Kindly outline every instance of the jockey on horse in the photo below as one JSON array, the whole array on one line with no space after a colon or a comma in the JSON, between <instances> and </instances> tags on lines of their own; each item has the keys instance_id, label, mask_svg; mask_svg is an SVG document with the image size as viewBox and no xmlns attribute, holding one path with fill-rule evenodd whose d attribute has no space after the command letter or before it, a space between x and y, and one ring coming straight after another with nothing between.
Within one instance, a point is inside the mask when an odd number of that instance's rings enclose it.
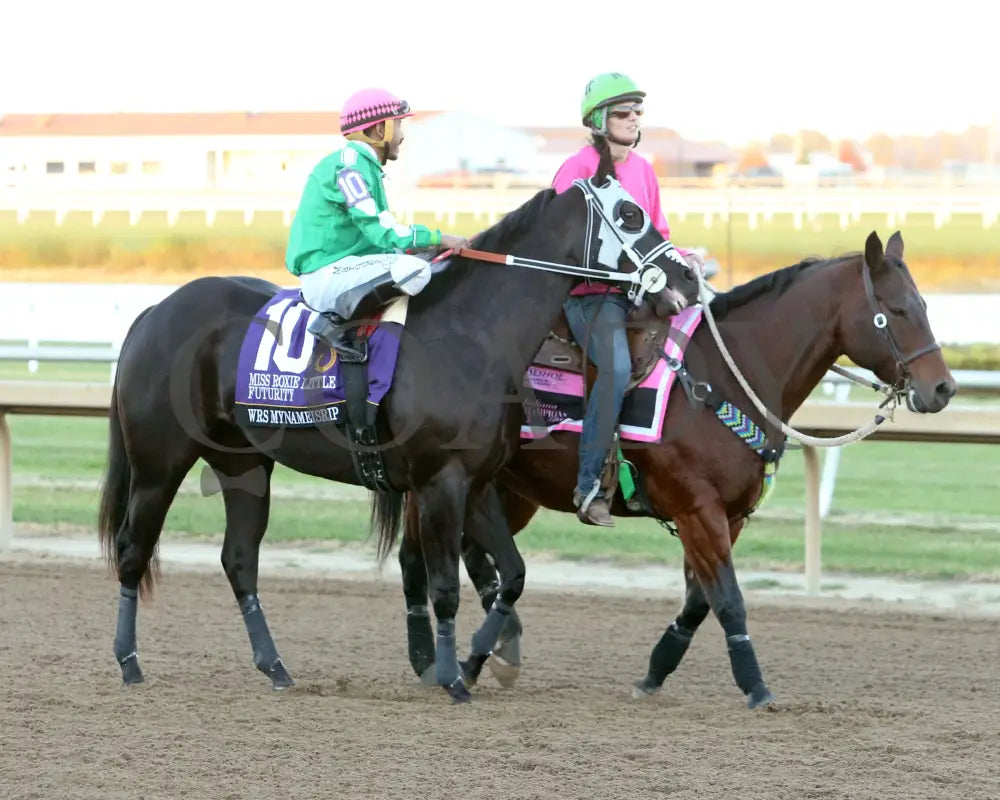
<instances>
[{"instance_id":1,"label":"jockey on horse","mask_svg":"<svg viewBox=\"0 0 1000 800\"><path fill-rule=\"evenodd\" d=\"M322 312L311 325L310 332L327 342L346 360L363 361L367 355L352 339L348 323L364 299L374 296L381 304L402 293L414 295L426 287L432 274L428 262L406 252L434 248L457 249L467 245L466 239L416 224L402 226L389 211L383 180L385 163L397 159L403 138L402 120L413 115L408 104L384 89L371 88L353 93L344 104L340 116L340 129L347 143L321 160L309 174L291 229L286 252L286 268L300 278L303 298L311 307Z\"/></svg>"}]
</instances>

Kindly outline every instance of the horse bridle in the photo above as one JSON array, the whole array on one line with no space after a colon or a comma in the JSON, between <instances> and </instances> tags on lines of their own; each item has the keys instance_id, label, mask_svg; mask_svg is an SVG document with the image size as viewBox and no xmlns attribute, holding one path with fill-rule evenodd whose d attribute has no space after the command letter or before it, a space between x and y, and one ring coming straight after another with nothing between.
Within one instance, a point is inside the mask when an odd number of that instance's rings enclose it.
<instances>
[{"instance_id":1,"label":"horse bridle","mask_svg":"<svg viewBox=\"0 0 1000 800\"><path fill-rule=\"evenodd\" d=\"M909 365L918 358L929 353L941 350L940 345L936 340L904 357L892 333L887 316L881 309L880 305L875 293L870 271L870 267L866 258L862 256L863 267L862 272L863 282L869 305L873 315L872 320L877 334L886 341L895 360L899 379L892 387L896 393L901 394L908 391L912 375Z\"/></svg>"},{"instance_id":2,"label":"horse bridle","mask_svg":"<svg viewBox=\"0 0 1000 800\"><path fill-rule=\"evenodd\" d=\"M642 255L633 247L646 233L652 224L647 213L635 204L644 217L644 225L638 230L628 230L621 216L611 217L598 191L588 179L577 179L572 183L583 192L588 206L588 221L584 249L589 267L593 257L595 238L601 230L608 229L616 239L621 249L635 267L641 281L629 288L628 298L636 305L640 304L646 292L655 293L661 291L668 285L666 273L654 263L660 256L664 256L686 267L687 263L668 239L661 242ZM601 189L619 190L622 196L614 208L617 214L623 200L635 201L619 184L609 179ZM595 224L595 216L602 220L605 225Z\"/></svg>"}]
</instances>

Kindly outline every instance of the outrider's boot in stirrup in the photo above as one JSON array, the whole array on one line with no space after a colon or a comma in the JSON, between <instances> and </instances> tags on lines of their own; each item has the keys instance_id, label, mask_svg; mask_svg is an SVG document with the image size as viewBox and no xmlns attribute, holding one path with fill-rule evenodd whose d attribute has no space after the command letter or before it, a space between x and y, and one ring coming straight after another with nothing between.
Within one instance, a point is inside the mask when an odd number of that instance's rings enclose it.
<instances>
[{"instance_id":1,"label":"outrider's boot in stirrup","mask_svg":"<svg viewBox=\"0 0 1000 800\"><path fill-rule=\"evenodd\" d=\"M573 502L577 509L578 519L586 524L607 527L612 527L616 524L610 513L608 501L601 495L595 496L585 507L581 508L585 498L577 489L574 493Z\"/></svg>"}]
</instances>

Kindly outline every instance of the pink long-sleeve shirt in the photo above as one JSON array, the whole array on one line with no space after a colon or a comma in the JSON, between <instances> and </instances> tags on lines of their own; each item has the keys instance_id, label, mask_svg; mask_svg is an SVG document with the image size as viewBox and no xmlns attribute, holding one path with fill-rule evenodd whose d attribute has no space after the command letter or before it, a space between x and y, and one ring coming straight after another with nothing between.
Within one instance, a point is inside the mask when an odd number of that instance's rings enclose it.
<instances>
[{"instance_id":1,"label":"pink long-sleeve shirt","mask_svg":"<svg viewBox=\"0 0 1000 800\"><path fill-rule=\"evenodd\" d=\"M616 177L623 187L650 217L653 224L665 239L670 239L670 227L662 210L658 182L651 163L630 151L625 161L615 165ZM565 161L554 176L552 187L560 194L571 187L574 180L590 178L596 173L600 158L599 154L593 146L587 145ZM606 284L594 282L581 284L572 290L571 294L575 296L606 292ZM611 292L621 292L616 287Z\"/></svg>"}]
</instances>

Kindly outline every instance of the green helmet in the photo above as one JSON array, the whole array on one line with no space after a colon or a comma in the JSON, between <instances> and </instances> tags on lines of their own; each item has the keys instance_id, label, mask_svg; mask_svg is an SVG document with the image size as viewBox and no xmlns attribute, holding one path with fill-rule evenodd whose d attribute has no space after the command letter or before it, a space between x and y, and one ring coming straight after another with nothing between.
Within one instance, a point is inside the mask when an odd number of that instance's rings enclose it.
<instances>
[{"instance_id":1,"label":"green helmet","mask_svg":"<svg viewBox=\"0 0 1000 800\"><path fill-rule=\"evenodd\" d=\"M614 72L600 74L587 83L584 91L581 107L582 122L585 126L603 134L606 130L606 107L624 100L641 100L646 96L629 77L621 73Z\"/></svg>"}]
</instances>

